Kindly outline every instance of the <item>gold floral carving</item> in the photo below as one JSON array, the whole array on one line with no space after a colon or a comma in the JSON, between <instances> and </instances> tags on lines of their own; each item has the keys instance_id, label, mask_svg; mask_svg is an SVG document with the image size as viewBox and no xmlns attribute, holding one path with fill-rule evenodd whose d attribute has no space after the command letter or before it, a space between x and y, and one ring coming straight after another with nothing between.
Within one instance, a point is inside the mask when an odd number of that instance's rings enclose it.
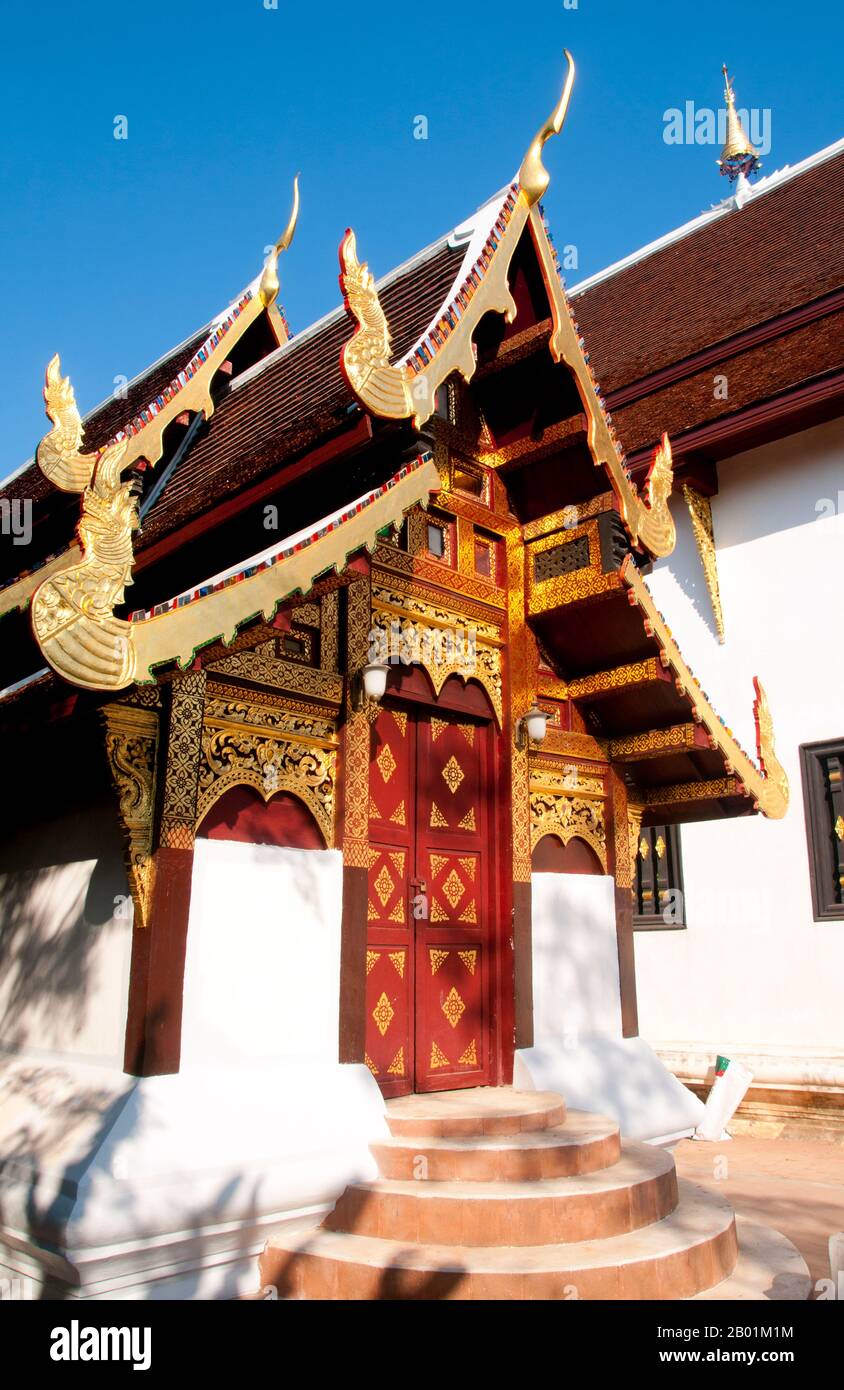
<instances>
[{"instance_id":1,"label":"gold floral carving","mask_svg":"<svg viewBox=\"0 0 844 1390\"><path fill-rule=\"evenodd\" d=\"M507 574L508 638L511 690L510 717L513 725L527 712L535 695L534 685L537 662L536 642L525 620L525 548L522 542L520 530L515 530L506 536ZM512 869L514 882L529 883L531 879L531 855L533 846L530 786L530 762L527 748L519 748L511 740L511 802L513 849Z\"/></svg>"},{"instance_id":2,"label":"gold floral carving","mask_svg":"<svg viewBox=\"0 0 844 1390\"><path fill-rule=\"evenodd\" d=\"M203 731L196 824L200 824L211 807L233 785L253 786L267 803L278 792L288 792L300 798L314 817L328 847L334 844L334 817L337 750L317 734L311 721L298 716L296 731L269 726L257 727L249 719L237 725L220 720L207 721Z\"/></svg>"},{"instance_id":3,"label":"gold floral carving","mask_svg":"<svg viewBox=\"0 0 844 1390\"><path fill-rule=\"evenodd\" d=\"M648 849L648 842L644 837L640 838L642 821L645 808L644 804L638 801L631 800L629 796L627 804L629 840L629 855L631 866L635 865L637 857L647 859ZM632 885L632 868L631 870L631 887Z\"/></svg>"},{"instance_id":4,"label":"gold floral carving","mask_svg":"<svg viewBox=\"0 0 844 1390\"><path fill-rule=\"evenodd\" d=\"M610 758L614 761L637 760L662 756L664 753L694 748L697 736L697 727L694 722L640 733L610 740L609 749Z\"/></svg>"},{"instance_id":5,"label":"gold floral carving","mask_svg":"<svg viewBox=\"0 0 844 1390\"><path fill-rule=\"evenodd\" d=\"M636 686L650 683L660 679L659 663L654 657L642 661L623 664L614 668L587 676L574 678L569 684L569 696L574 699L586 698L629 686Z\"/></svg>"},{"instance_id":6,"label":"gold floral carving","mask_svg":"<svg viewBox=\"0 0 844 1390\"><path fill-rule=\"evenodd\" d=\"M321 600L319 610L320 642L320 666L323 671L337 672L339 668L339 593L334 590L324 594Z\"/></svg>"},{"instance_id":7,"label":"gold floral carving","mask_svg":"<svg viewBox=\"0 0 844 1390\"><path fill-rule=\"evenodd\" d=\"M197 797L207 676L203 670L180 673L171 682L160 840L168 848L192 848L196 823Z\"/></svg>"},{"instance_id":8,"label":"gold floral carving","mask_svg":"<svg viewBox=\"0 0 844 1390\"><path fill-rule=\"evenodd\" d=\"M464 772L456 758L452 755L443 768L441 774L447 785L452 795L456 793L465 776Z\"/></svg>"},{"instance_id":9,"label":"gold floral carving","mask_svg":"<svg viewBox=\"0 0 844 1390\"><path fill-rule=\"evenodd\" d=\"M442 965L448 958L449 952L432 948L429 948L429 953L431 972L432 976L435 975Z\"/></svg>"},{"instance_id":10,"label":"gold floral carving","mask_svg":"<svg viewBox=\"0 0 844 1390\"><path fill-rule=\"evenodd\" d=\"M402 649L411 654L413 662L426 670L437 695L451 674L476 681L486 690L500 727L502 717L502 656L499 631L493 624L476 622L472 624L475 633L474 654L469 647L469 634L465 619L458 613L440 605L435 605L401 591L373 586L373 628L381 629L388 645L398 637ZM449 653L448 640L453 642L453 650Z\"/></svg>"},{"instance_id":11,"label":"gold floral carving","mask_svg":"<svg viewBox=\"0 0 844 1390\"><path fill-rule=\"evenodd\" d=\"M690 514L694 536L703 570L715 622L719 642L724 643L724 625L717 566L716 551L710 499L697 492L686 484L682 485L682 491Z\"/></svg>"},{"instance_id":12,"label":"gold floral carving","mask_svg":"<svg viewBox=\"0 0 844 1390\"><path fill-rule=\"evenodd\" d=\"M432 1070L448 1066L450 1065L449 1060L438 1046L436 1042L432 1042L430 1062L430 1069Z\"/></svg>"},{"instance_id":13,"label":"gold floral carving","mask_svg":"<svg viewBox=\"0 0 844 1390\"><path fill-rule=\"evenodd\" d=\"M590 519L615 508L615 500L613 492L606 492L586 501L573 504L525 523L522 528L523 540L527 543L556 532L564 531L568 533L573 527L578 526Z\"/></svg>"},{"instance_id":14,"label":"gold floral carving","mask_svg":"<svg viewBox=\"0 0 844 1390\"><path fill-rule=\"evenodd\" d=\"M530 795L531 825L531 844L532 850L546 834L555 835L565 846L574 837L582 839L594 850L605 872L607 872L607 852L603 805L600 800L547 791L532 791Z\"/></svg>"},{"instance_id":15,"label":"gold floral carving","mask_svg":"<svg viewBox=\"0 0 844 1390\"><path fill-rule=\"evenodd\" d=\"M382 1037L386 1034L394 1016L394 1010L386 993L382 992L372 1012L372 1016Z\"/></svg>"},{"instance_id":16,"label":"gold floral carving","mask_svg":"<svg viewBox=\"0 0 844 1390\"><path fill-rule=\"evenodd\" d=\"M613 790L612 807L613 811L615 858L615 882L619 888L632 888L633 876L628 813L628 801L626 789L623 780L615 771L611 771Z\"/></svg>"},{"instance_id":17,"label":"gold floral carving","mask_svg":"<svg viewBox=\"0 0 844 1390\"><path fill-rule=\"evenodd\" d=\"M159 715L153 710L112 703L102 710L106 731L106 749L113 779L119 800L120 817L127 843L127 870L130 890L135 910L135 927L146 927L149 922L154 876L153 831L159 722Z\"/></svg>"},{"instance_id":18,"label":"gold floral carving","mask_svg":"<svg viewBox=\"0 0 844 1390\"><path fill-rule=\"evenodd\" d=\"M208 670L217 674L243 678L280 690L311 696L339 706L342 700L343 676L330 671L310 668L277 657L276 638L259 644L251 650L234 653L209 665Z\"/></svg>"},{"instance_id":19,"label":"gold floral carving","mask_svg":"<svg viewBox=\"0 0 844 1390\"><path fill-rule=\"evenodd\" d=\"M730 776L725 778L686 782L651 788L647 789L645 807L663 807L682 803L709 800L732 799L749 793L738 778Z\"/></svg>"},{"instance_id":20,"label":"gold floral carving","mask_svg":"<svg viewBox=\"0 0 844 1390\"><path fill-rule=\"evenodd\" d=\"M458 1059L458 1065L478 1066L477 1058L476 1041L474 1038Z\"/></svg>"},{"instance_id":21,"label":"gold floral carving","mask_svg":"<svg viewBox=\"0 0 844 1390\"><path fill-rule=\"evenodd\" d=\"M351 685L346 696L344 743L344 818L343 851L344 864L350 867L367 867L368 841L369 771L371 729L365 710L357 711L353 708ZM346 663L348 671L361 670L369 658L370 590L369 578L355 580L347 590Z\"/></svg>"},{"instance_id":22,"label":"gold floral carving","mask_svg":"<svg viewBox=\"0 0 844 1390\"><path fill-rule=\"evenodd\" d=\"M456 1028L465 1010L466 1006L455 986L452 988L441 1006L444 1015L452 1028Z\"/></svg>"}]
</instances>

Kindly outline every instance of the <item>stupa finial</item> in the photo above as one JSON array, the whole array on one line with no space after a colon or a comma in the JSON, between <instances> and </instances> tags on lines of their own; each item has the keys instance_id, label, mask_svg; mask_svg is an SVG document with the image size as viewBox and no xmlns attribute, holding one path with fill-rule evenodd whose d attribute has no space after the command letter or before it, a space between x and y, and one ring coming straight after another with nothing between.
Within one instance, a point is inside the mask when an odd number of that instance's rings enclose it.
<instances>
[{"instance_id":1,"label":"stupa finial","mask_svg":"<svg viewBox=\"0 0 844 1390\"><path fill-rule=\"evenodd\" d=\"M742 177L746 178L757 172L761 165L758 152L747 135L736 110L734 89L725 64L722 69L725 81L725 96L727 120L726 140L718 162L721 174L728 177L731 183Z\"/></svg>"}]
</instances>

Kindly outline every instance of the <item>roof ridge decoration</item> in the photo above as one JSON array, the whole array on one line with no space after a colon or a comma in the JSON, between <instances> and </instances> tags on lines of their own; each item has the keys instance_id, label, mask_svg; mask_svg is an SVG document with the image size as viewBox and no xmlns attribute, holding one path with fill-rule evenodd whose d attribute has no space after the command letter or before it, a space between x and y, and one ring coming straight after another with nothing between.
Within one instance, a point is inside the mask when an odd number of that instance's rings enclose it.
<instances>
[{"instance_id":1,"label":"roof ridge decoration","mask_svg":"<svg viewBox=\"0 0 844 1390\"><path fill-rule=\"evenodd\" d=\"M671 448L666 435L656 453L643 498L628 475L621 446L605 407L567 297L539 203L551 179L541 160L545 142L563 128L576 72L571 54L566 50L567 74L559 102L528 148L515 181L509 186L480 247L473 236L455 282L424 334L403 361L390 361L391 334L370 270L358 260L355 234L348 229L340 245L340 284L348 314L358 326L341 351L341 368L351 390L363 407L383 419L411 419L418 430L435 410L436 391L454 370L470 381L476 366L472 336L485 312L500 312L510 324L517 314L508 283L509 266L523 231L529 224L552 308L553 327L549 347L555 362L563 361L574 375L589 423L588 442L594 463L607 471L632 541L658 557L671 554L677 534L667 502L673 486Z\"/></svg>"},{"instance_id":2,"label":"roof ridge decoration","mask_svg":"<svg viewBox=\"0 0 844 1390\"><path fill-rule=\"evenodd\" d=\"M758 768L741 747L731 730L723 723L685 660L646 583L636 567L633 557L628 555L622 563L620 574L627 587L629 603L642 609L646 633L659 645L662 667L673 670L678 691L688 697L693 705L693 717L708 733L711 748L720 752L724 759L727 775L735 778L745 794L753 798L754 809L773 819L782 819L788 808L790 795L787 774L776 757L773 722L764 689L756 676L753 681L755 696L753 709L757 740Z\"/></svg>"},{"instance_id":3,"label":"roof ridge decoration","mask_svg":"<svg viewBox=\"0 0 844 1390\"><path fill-rule=\"evenodd\" d=\"M267 258L256 293L250 288L161 395L94 454L81 453L82 423L70 380L61 376L59 356L55 355L48 366L44 394L46 412L54 426L37 447L36 460L44 475L62 491L83 493L77 533L82 559L44 578L32 596L31 621L36 640L49 665L71 683L92 689L122 689L136 677L137 655L132 625L114 616L114 608L122 603L134 563L132 536L139 526L138 503L141 470L154 466L162 455L164 429L186 410L202 413L207 420L214 412L210 382L233 346L257 317L275 301L279 286L277 270L278 255L292 243L300 205L296 176L291 219Z\"/></svg>"}]
</instances>

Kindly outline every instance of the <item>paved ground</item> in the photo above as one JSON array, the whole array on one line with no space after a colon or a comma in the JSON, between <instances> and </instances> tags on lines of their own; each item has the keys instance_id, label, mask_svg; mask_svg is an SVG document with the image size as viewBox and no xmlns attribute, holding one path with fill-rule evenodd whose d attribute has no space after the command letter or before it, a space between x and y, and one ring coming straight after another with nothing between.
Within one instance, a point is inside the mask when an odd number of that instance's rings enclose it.
<instances>
[{"instance_id":1,"label":"paved ground","mask_svg":"<svg viewBox=\"0 0 844 1390\"><path fill-rule=\"evenodd\" d=\"M685 1140L678 1145L674 1154L679 1174L727 1197L738 1213L778 1229L797 1246L808 1264L813 1280L829 1277L828 1237L844 1230L844 1146L820 1141L763 1138L738 1135L730 1141L714 1143Z\"/></svg>"}]
</instances>

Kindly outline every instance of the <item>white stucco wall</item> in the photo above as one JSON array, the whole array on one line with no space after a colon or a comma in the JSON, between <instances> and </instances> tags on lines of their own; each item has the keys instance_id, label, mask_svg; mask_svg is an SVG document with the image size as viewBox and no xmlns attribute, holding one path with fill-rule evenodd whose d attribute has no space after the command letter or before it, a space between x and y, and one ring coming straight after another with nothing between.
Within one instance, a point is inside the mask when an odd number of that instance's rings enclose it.
<instances>
[{"instance_id":1,"label":"white stucco wall","mask_svg":"<svg viewBox=\"0 0 844 1390\"><path fill-rule=\"evenodd\" d=\"M790 779L791 806L783 822L758 817L682 827L681 831L688 931L636 933L636 957L641 1031L653 1044L708 1042L718 1048L787 1055L844 1051L844 923L813 922L798 746L803 743L844 736L844 654L839 619L844 551L844 424L838 420L719 463L719 493L712 502L726 643L718 646L708 598L685 504L676 493L671 506L679 526L676 553L658 565L648 582L685 655L720 714L755 758L752 675L758 675L767 691L775 726L777 753Z\"/></svg>"},{"instance_id":2,"label":"white stucco wall","mask_svg":"<svg viewBox=\"0 0 844 1390\"><path fill-rule=\"evenodd\" d=\"M50 821L44 831L23 831L4 845L5 872L0 873L0 1049L42 1057L72 1057L81 1062L122 1066L123 1060L131 953L132 914L116 817L92 806L87 813L83 836L72 818Z\"/></svg>"},{"instance_id":3,"label":"white stucco wall","mask_svg":"<svg viewBox=\"0 0 844 1390\"><path fill-rule=\"evenodd\" d=\"M195 848L185 974L182 1038L182 1068L296 1056L337 1060L338 1049L340 961L342 898L342 857L339 851L303 850L199 838Z\"/></svg>"},{"instance_id":4,"label":"white stucco wall","mask_svg":"<svg viewBox=\"0 0 844 1390\"><path fill-rule=\"evenodd\" d=\"M700 1102L671 1076L643 1038L622 1038L622 1025L614 886L611 876L534 873L532 880L532 953L534 1005L534 1046L516 1052L514 1063L514 1086L562 1093L571 1109L604 1113L616 1120L625 1136L647 1140L661 1140L691 1131L699 1120Z\"/></svg>"}]
</instances>

